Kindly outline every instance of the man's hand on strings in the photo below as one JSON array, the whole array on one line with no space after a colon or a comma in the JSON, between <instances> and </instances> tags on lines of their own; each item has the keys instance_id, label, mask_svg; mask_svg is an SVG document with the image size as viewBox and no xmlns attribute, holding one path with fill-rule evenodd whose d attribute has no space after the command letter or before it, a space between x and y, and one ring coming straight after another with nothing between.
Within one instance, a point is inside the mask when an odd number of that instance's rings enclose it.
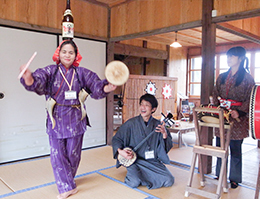
<instances>
[{"instance_id":1,"label":"man's hand on strings","mask_svg":"<svg viewBox=\"0 0 260 199\"><path fill-rule=\"evenodd\" d=\"M132 159L134 155L133 156L133 151L126 149L118 149L118 153L122 156L127 159Z\"/></svg>"},{"instance_id":2,"label":"man's hand on strings","mask_svg":"<svg viewBox=\"0 0 260 199\"><path fill-rule=\"evenodd\" d=\"M165 126L165 122L163 122L163 123L158 125L155 130L157 132L158 132L162 133L163 137L163 139L166 139L167 137L167 132Z\"/></svg>"}]
</instances>

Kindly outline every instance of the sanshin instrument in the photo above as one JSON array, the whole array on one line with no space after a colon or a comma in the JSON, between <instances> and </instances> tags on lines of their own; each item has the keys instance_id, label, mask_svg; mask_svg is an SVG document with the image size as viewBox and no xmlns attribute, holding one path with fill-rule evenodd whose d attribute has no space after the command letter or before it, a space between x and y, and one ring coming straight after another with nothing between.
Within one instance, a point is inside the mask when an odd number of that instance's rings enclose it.
<instances>
[{"instance_id":1,"label":"sanshin instrument","mask_svg":"<svg viewBox=\"0 0 260 199\"><path fill-rule=\"evenodd\" d=\"M122 150L128 150L132 152L133 156L131 159L127 159L121 155L119 153L118 155L118 159L121 165L126 166L124 167L128 167L130 166L136 161L137 157L136 153L135 152L142 146L145 141L151 137L155 131L154 129L150 134L141 141L133 150L129 147L126 147ZM174 116L170 113L168 113L166 118L163 119L165 120L163 120L165 123L173 117Z\"/></svg>"}]
</instances>

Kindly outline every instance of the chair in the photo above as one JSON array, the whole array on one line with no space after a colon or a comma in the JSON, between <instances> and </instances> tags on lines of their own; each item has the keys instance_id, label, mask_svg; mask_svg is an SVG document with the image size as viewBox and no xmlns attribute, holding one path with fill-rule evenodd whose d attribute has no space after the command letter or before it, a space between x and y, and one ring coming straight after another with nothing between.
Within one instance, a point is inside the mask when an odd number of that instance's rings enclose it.
<instances>
[{"instance_id":1,"label":"chair","mask_svg":"<svg viewBox=\"0 0 260 199\"><path fill-rule=\"evenodd\" d=\"M187 186L185 192L185 197L188 197L190 193L210 198L215 198L217 199L221 197L222 187L224 192L228 192L227 175L226 168L227 164L226 163L228 156L228 151L230 140L230 125L224 125L224 115L222 109L211 108L195 107L193 109L193 115L194 119L195 129L196 140L195 145L193 148L193 154L191 166L189 173L189 178ZM202 155L213 156L221 158L222 160L218 184L217 188L216 193L208 192L200 188L200 189L192 187L192 183L194 172L196 161L199 157L200 180L200 184L203 188L205 185L205 177L203 171L204 171L202 161ZM201 143L201 130L206 127L212 127L219 128L220 132L220 147L209 145L205 145ZM198 113L203 113L218 114L219 118L217 123L215 119L210 122L203 122L199 121L198 117ZM225 137L225 128L227 132Z\"/></svg>"},{"instance_id":2,"label":"chair","mask_svg":"<svg viewBox=\"0 0 260 199\"><path fill-rule=\"evenodd\" d=\"M260 161L259 163L258 174L256 187L255 194L255 199L258 199L259 197L260 183Z\"/></svg>"}]
</instances>

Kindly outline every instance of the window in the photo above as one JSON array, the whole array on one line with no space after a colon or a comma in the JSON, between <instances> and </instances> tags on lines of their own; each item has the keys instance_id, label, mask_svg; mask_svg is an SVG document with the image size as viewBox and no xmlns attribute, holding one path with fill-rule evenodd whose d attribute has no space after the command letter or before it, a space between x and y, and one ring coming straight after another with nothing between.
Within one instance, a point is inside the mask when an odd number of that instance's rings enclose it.
<instances>
[{"instance_id":1,"label":"window","mask_svg":"<svg viewBox=\"0 0 260 199\"><path fill-rule=\"evenodd\" d=\"M188 84L188 96L191 97L199 97L201 93L201 72L202 62L202 58L201 56L199 57L191 57L189 60L189 67L188 71L189 75ZM257 51L254 56L251 57L251 54L255 52L249 52L245 55L248 57L249 62L249 66L251 74L254 77L256 84L260 84L260 77L259 75L257 76L256 74L260 74L260 51ZM229 68L227 64L227 58L226 54L219 54L221 55L216 55L215 60L215 80L217 79L218 75L222 73L227 71ZM254 62L254 65L250 67L250 62L251 60L253 64ZM254 61L250 59L254 57Z\"/></svg>"},{"instance_id":2,"label":"window","mask_svg":"<svg viewBox=\"0 0 260 199\"><path fill-rule=\"evenodd\" d=\"M202 58L200 57L195 57L190 60L189 84L189 89L190 95L199 96L200 96L201 84L201 74Z\"/></svg>"},{"instance_id":3,"label":"window","mask_svg":"<svg viewBox=\"0 0 260 199\"><path fill-rule=\"evenodd\" d=\"M227 58L226 54L222 54L224 55L220 55L219 58L220 62L219 63L219 73L217 74L220 74L227 71L229 68L227 64Z\"/></svg>"}]
</instances>

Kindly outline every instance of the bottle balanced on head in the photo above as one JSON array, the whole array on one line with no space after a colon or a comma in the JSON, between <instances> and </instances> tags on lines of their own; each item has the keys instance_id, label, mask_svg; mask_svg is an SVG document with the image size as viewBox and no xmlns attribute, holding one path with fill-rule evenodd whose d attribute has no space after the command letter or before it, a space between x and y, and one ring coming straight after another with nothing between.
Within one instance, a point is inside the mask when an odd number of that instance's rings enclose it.
<instances>
[{"instance_id":1,"label":"bottle balanced on head","mask_svg":"<svg viewBox=\"0 0 260 199\"><path fill-rule=\"evenodd\" d=\"M66 9L63 16L62 25L62 39L64 40L73 39L74 35L74 22L73 17L70 6L70 0L67 0L67 4Z\"/></svg>"}]
</instances>

